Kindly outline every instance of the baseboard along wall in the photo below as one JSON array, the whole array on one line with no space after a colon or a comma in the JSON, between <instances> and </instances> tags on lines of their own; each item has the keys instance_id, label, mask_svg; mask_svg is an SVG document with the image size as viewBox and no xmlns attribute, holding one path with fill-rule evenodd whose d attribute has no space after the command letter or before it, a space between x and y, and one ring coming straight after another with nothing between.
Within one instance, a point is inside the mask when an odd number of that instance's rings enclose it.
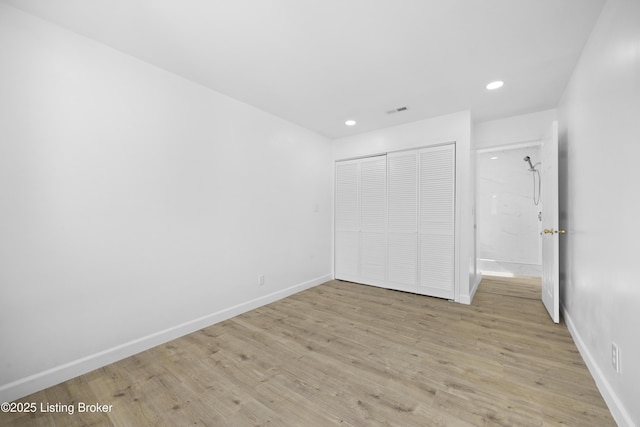
<instances>
[{"instance_id":1,"label":"baseboard along wall","mask_svg":"<svg viewBox=\"0 0 640 427\"><path fill-rule=\"evenodd\" d=\"M561 312L570 333L588 369L595 381L598 389L603 397L614 419L620 427L637 427L633 421L608 381L577 330L571 317L565 307L561 304Z\"/></svg>"},{"instance_id":2,"label":"baseboard along wall","mask_svg":"<svg viewBox=\"0 0 640 427\"><path fill-rule=\"evenodd\" d=\"M88 356L0 386L0 402L10 402L33 393L47 388L123 359L214 324L321 284L332 279L333 275L329 274L301 283L207 315L108 349Z\"/></svg>"}]
</instances>

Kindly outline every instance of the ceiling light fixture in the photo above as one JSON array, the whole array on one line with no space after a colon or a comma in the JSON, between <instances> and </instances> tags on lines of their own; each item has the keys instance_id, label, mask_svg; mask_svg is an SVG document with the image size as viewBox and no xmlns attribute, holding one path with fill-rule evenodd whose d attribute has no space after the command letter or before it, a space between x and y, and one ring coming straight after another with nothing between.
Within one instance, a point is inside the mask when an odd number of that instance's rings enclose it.
<instances>
[{"instance_id":1,"label":"ceiling light fixture","mask_svg":"<svg viewBox=\"0 0 640 427\"><path fill-rule=\"evenodd\" d=\"M498 156L494 156L489 159L493 160L497 160L498 158Z\"/></svg>"},{"instance_id":2,"label":"ceiling light fixture","mask_svg":"<svg viewBox=\"0 0 640 427\"><path fill-rule=\"evenodd\" d=\"M356 123L356 121L351 119L345 121L345 125L350 126L354 126Z\"/></svg>"},{"instance_id":3,"label":"ceiling light fixture","mask_svg":"<svg viewBox=\"0 0 640 427\"><path fill-rule=\"evenodd\" d=\"M499 88L503 86L505 82L501 81L494 81L488 84L487 84L486 88L489 90L494 90Z\"/></svg>"}]
</instances>

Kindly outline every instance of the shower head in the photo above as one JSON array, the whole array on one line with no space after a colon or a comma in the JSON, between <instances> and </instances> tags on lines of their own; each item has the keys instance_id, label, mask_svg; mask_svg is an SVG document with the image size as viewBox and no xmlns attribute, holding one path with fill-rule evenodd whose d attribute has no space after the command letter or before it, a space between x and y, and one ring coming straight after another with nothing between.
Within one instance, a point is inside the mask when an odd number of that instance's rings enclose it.
<instances>
[{"instance_id":1,"label":"shower head","mask_svg":"<svg viewBox=\"0 0 640 427\"><path fill-rule=\"evenodd\" d=\"M523 159L524 161L529 163L530 169L530 170L534 170L535 169L531 161L530 156L525 156Z\"/></svg>"}]
</instances>

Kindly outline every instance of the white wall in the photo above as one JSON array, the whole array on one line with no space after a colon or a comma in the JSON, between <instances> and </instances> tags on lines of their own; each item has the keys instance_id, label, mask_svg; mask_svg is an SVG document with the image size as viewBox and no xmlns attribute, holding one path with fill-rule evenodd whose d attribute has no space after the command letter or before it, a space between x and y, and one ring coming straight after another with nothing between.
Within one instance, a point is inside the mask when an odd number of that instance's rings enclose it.
<instances>
[{"instance_id":1,"label":"white wall","mask_svg":"<svg viewBox=\"0 0 640 427\"><path fill-rule=\"evenodd\" d=\"M470 112L464 111L357 135L338 139L333 142L333 160L340 160L439 144L456 141L456 215L457 245L456 263L458 267L456 274L456 283L460 285L456 291L456 302L470 303L478 283L475 269L474 214L473 189L475 176L472 172L471 151L471 127Z\"/></svg>"},{"instance_id":2,"label":"white wall","mask_svg":"<svg viewBox=\"0 0 640 427\"><path fill-rule=\"evenodd\" d=\"M557 113L555 109L551 109L538 112L495 120L475 123L473 129L473 139L474 145L477 150L493 147L537 141L541 141L545 133L548 129L553 121L557 119Z\"/></svg>"},{"instance_id":3,"label":"white wall","mask_svg":"<svg viewBox=\"0 0 640 427\"><path fill-rule=\"evenodd\" d=\"M477 152L477 216L478 238L477 253L479 271L483 274L493 274L541 277L541 223L537 215L543 210L540 201L540 175L529 170L529 164L522 159L529 155L534 165L541 161L541 151L539 143L522 146L505 146ZM534 184L536 198L539 203L534 205Z\"/></svg>"},{"instance_id":4,"label":"white wall","mask_svg":"<svg viewBox=\"0 0 640 427\"><path fill-rule=\"evenodd\" d=\"M298 290L331 278L332 158L328 139L6 6L0 5L0 308L0 402L13 399ZM258 274L265 274L266 284L258 287Z\"/></svg>"},{"instance_id":5,"label":"white wall","mask_svg":"<svg viewBox=\"0 0 640 427\"><path fill-rule=\"evenodd\" d=\"M561 300L568 325L619 425L640 425L640 342L638 328L640 324L640 288L638 276L638 262L640 258L640 222L637 217L640 210L640 166L640 3L636 0L609 0L605 5L566 90L558 110L560 130L560 226L568 230L561 242ZM617 343L621 353L621 373L613 371L610 355L612 341Z\"/></svg>"}]
</instances>

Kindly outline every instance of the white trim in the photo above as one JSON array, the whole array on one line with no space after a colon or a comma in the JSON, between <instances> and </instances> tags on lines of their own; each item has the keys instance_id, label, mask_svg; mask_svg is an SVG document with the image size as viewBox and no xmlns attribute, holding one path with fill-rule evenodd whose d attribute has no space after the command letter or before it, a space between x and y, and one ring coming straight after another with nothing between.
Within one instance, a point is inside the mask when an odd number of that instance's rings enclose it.
<instances>
[{"instance_id":1,"label":"white trim","mask_svg":"<svg viewBox=\"0 0 640 427\"><path fill-rule=\"evenodd\" d=\"M595 381L597 386L617 424L622 427L635 427L634 422L608 381L589 350L582 339L571 317L565 307L561 304L560 308L567 327L588 369Z\"/></svg>"},{"instance_id":2,"label":"white trim","mask_svg":"<svg viewBox=\"0 0 640 427\"><path fill-rule=\"evenodd\" d=\"M357 160L366 159L372 157L386 156L389 153L385 152L381 152L377 153L369 154L361 156L351 157L340 159L338 159L334 160L334 164L337 163L350 161Z\"/></svg>"},{"instance_id":3,"label":"white trim","mask_svg":"<svg viewBox=\"0 0 640 427\"><path fill-rule=\"evenodd\" d=\"M389 151L379 152L375 152L371 154L362 155L350 157L334 159L334 164L340 162L363 159L371 157L384 156L390 154L398 153L408 151L420 150L440 146L455 144L457 143L457 139L450 139L452 140L434 142L430 144L422 145L418 145L418 146ZM533 142L527 145L535 145Z\"/></svg>"},{"instance_id":4,"label":"white trim","mask_svg":"<svg viewBox=\"0 0 640 427\"><path fill-rule=\"evenodd\" d=\"M204 328L262 306L318 285L332 279L334 275L328 274L254 299L189 321L108 349L76 360L0 386L0 402L9 402L60 383L143 351Z\"/></svg>"},{"instance_id":5,"label":"white trim","mask_svg":"<svg viewBox=\"0 0 640 427\"><path fill-rule=\"evenodd\" d=\"M460 298L460 303L469 305L471 304L476 292L477 292L479 285L482 279L482 274L478 273L475 278L475 282L473 284L469 295L461 295Z\"/></svg>"},{"instance_id":6,"label":"white trim","mask_svg":"<svg viewBox=\"0 0 640 427\"><path fill-rule=\"evenodd\" d=\"M543 144L541 139L535 139L533 140L523 141L512 143L505 144L484 148L480 148L475 150L476 154L481 154L499 151L524 148L531 147L539 147Z\"/></svg>"},{"instance_id":7,"label":"white trim","mask_svg":"<svg viewBox=\"0 0 640 427\"><path fill-rule=\"evenodd\" d=\"M481 258L477 258L479 262L480 261L494 262L505 263L519 264L524 265L538 266L542 265L539 263L533 263L519 262L503 260L495 259Z\"/></svg>"}]
</instances>

